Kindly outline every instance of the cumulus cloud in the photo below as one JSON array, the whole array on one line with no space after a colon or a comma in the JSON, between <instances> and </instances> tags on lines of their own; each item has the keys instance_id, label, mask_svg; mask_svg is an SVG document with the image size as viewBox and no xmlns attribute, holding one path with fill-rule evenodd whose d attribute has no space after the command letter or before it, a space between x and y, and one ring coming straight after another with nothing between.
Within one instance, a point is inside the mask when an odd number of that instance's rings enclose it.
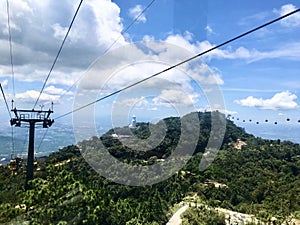
<instances>
[{"instance_id":1,"label":"cumulus cloud","mask_svg":"<svg viewBox=\"0 0 300 225\"><path fill-rule=\"evenodd\" d=\"M191 43L193 37L191 33L187 32L183 35L178 34L170 35L163 41L169 42L168 43L176 45L181 47L185 49L194 53L197 53L200 49L196 46L199 44L195 44L197 45Z\"/></svg>"},{"instance_id":2,"label":"cumulus cloud","mask_svg":"<svg viewBox=\"0 0 300 225\"><path fill-rule=\"evenodd\" d=\"M49 86L44 89L44 93L52 95L60 95L58 96L65 95L73 95L73 92L69 91L66 91L65 89L54 87L56 86L50 85L52 86Z\"/></svg>"},{"instance_id":3,"label":"cumulus cloud","mask_svg":"<svg viewBox=\"0 0 300 225\"><path fill-rule=\"evenodd\" d=\"M288 91L283 91L285 92L276 93L273 97L269 99L257 98L250 96L244 99L239 100L235 100L234 102L243 106L259 108L263 109L278 110L286 110L295 109L299 107L298 103L296 102L297 96L293 94Z\"/></svg>"},{"instance_id":4,"label":"cumulus cloud","mask_svg":"<svg viewBox=\"0 0 300 225\"><path fill-rule=\"evenodd\" d=\"M286 27L299 27L300 25L300 14L298 13L295 14L290 16L280 21L281 25L285 26ZM275 9L274 10L275 13L281 16L285 15L286 14L296 10L298 8L292 4L284 4L279 10Z\"/></svg>"},{"instance_id":5,"label":"cumulus cloud","mask_svg":"<svg viewBox=\"0 0 300 225\"><path fill-rule=\"evenodd\" d=\"M200 60L196 60L166 71L170 67L192 56L193 52L164 41L147 41L133 44L114 50L99 58L85 74L84 78L81 80L76 97L81 101L80 95L94 96L96 92L100 98L129 86L144 79L144 82L128 89L118 95L116 102L116 106L129 107L151 109L163 109L170 110L175 108L187 112L190 110L196 110L196 106L205 90L210 88L213 92L217 90L215 86L222 85L224 82L219 71L211 68ZM216 99L212 93L204 93L212 97L210 99ZM83 104L87 102L87 97L83 99ZM96 101L95 97L91 97L92 101ZM157 73L162 71L166 72L159 74ZM147 97L147 99L141 98L141 96ZM122 99L119 95L122 94ZM151 79L146 78L151 77Z\"/></svg>"},{"instance_id":6,"label":"cumulus cloud","mask_svg":"<svg viewBox=\"0 0 300 225\"><path fill-rule=\"evenodd\" d=\"M214 50L210 53L209 53L203 58L210 60L213 58L224 59L244 59L249 63L261 60L270 59L274 59L279 58L299 61L300 57L300 42L290 42L292 43L287 43L278 47L273 50L267 51L262 51L255 49L248 49L242 46L234 50L230 48L224 49L218 49ZM198 43L200 52L208 50L216 46L207 41L205 41Z\"/></svg>"},{"instance_id":7,"label":"cumulus cloud","mask_svg":"<svg viewBox=\"0 0 300 225\"><path fill-rule=\"evenodd\" d=\"M8 83L9 83L7 79L4 80L0 82L3 88L7 88L8 87Z\"/></svg>"},{"instance_id":8,"label":"cumulus cloud","mask_svg":"<svg viewBox=\"0 0 300 225\"><path fill-rule=\"evenodd\" d=\"M72 19L79 2L68 0L64 1L38 0L15 0L10 2L10 17L12 38L14 70L14 76L17 89L16 99L20 104L23 103L31 105L38 98L39 91L43 84ZM40 98L41 102L50 101L59 102L63 96L69 97L63 100L71 100L73 92L67 91L70 87L75 88L83 72L90 66L92 62L107 50L114 43L115 48L127 44L126 38L122 34L123 26L120 15L120 9L118 5L110 0L87 0L81 7L59 57L48 81L44 93ZM6 10L1 10L0 15L0 79L7 80L11 80L11 69L9 53L8 30ZM6 1L0 1L0 9L6 9Z\"/></svg>"},{"instance_id":9,"label":"cumulus cloud","mask_svg":"<svg viewBox=\"0 0 300 225\"><path fill-rule=\"evenodd\" d=\"M204 63L200 64L196 64L196 66L192 66L188 68L188 74L189 74L196 78L199 83L206 86L207 85L223 85L224 83L224 82L221 76L220 72Z\"/></svg>"},{"instance_id":10,"label":"cumulus cloud","mask_svg":"<svg viewBox=\"0 0 300 225\"><path fill-rule=\"evenodd\" d=\"M162 90L161 94L153 99L153 102L158 106L165 106L169 107L176 106L193 106L200 96L196 94L197 93L191 94L186 93L181 90L177 89L178 90L171 89L173 90Z\"/></svg>"},{"instance_id":11,"label":"cumulus cloud","mask_svg":"<svg viewBox=\"0 0 300 225\"><path fill-rule=\"evenodd\" d=\"M27 19L23 17L26 15L32 14L33 12L31 8L28 3L28 2L21 0L16 0L12 2L10 2L10 15L11 19L10 24L12 30L14 31L21 32L22 30L22 26L20 26L20 21L25 20ZM8 35L7 15L6 10L1 10L0 15L0 25L1 31L0 36L4 35L4 36ZM0 2L1 9L6 9L6 1L1 1L3 2Z\"/></svg>"},{"instance_id":12,"label":"cumulus cloud","mask_svg":"<svg viewBox=\"0 0 300 225\"><path fill-rule=\"evenodd\" d=\"M17 0L10 3L11 21L14 61L16 74L23 74L23 76L16 76L16 80L23 81L24 76L31 76L23 73L23 67L26 66L31 70L31 75L36 70L50 69L52 63L77 7L78 2L70 1L66 1L60 2L47 0L43 1L33 0ZM120 46L127 43L121 34L123 27L120 16L120 8L114 3L109 0L89 0L83 4L77 16L54 70L62 72L61 67L68 68L68 72L80 69L84 70L116 40L115 47ZM7 16L5 10L0 11L0 64L2 67L9 66L9 50L7 26ZM41 73L34 81L42 81L45 75ZM0 1L0 8L6 8L6 1ZM32 80L29 77L25 80Z\"/></svg>"},{"instance_id":13,"label":"cumulus cloud","mask_svg":"<svg viewBox=\"0 0 300 225\"><path fill-rule=\"evenodd\" d=\"M182 47L194 53L194 54L198 54L206 51L215 47L216 45L213 44L206 40L205 41L197 42L193 44L192 43L193 38L191 34L187 33L184 35L178 35L180 34L172 35L168 36L165 41ZM221 59L251 59L253 54L254 53L244 47L240 47L235 50L234 50L229 47L230 48L224 49L216 49L200 57L204 60L209 61L214 58Z\"/></svg>"},{"instance_id":14,"label":"cumulus cloud","mask_svg":"<svg viewBox=\"0 0 300 225\"><path fill-rule=\"evenodd\" d=\"M215 105L215 106L212 107L210 106L199 108L198 111L207 112L213 112L218 111L228 116L229 115L234 115L238 113L238 112L226 109L223 107Z\"/></svg>"},{"instance_id":15,"label":"cumulus cloud","mask_svg":"<svg viewBox=\"0 0 300 225\"><path fill-rule=\"evenodd\" d=\"M188 93L183 90L179 88L171 89L162 90L158 91L156 95L147 96L147 97L143 96L139 96L139 94L136 94L136 97L127 97L128 93L125 94L119 98L116 99L113 104L114 110L112 111L120 112L129 111L136 110L155 111L159 110L164 111L163 109L173 110L180 111L185 110L188 112L196 110L195 105L201 96L196 93ZM128 94L130 95L133 93Z\"/></svg>"},{"instance_id":16,"label":"cumulus cloud","mask_svg":"<svg viewBox=\"0 0 300 225\"><path fill-rule=\"evenodd\" d=\"M296 41L274 47L274 49L269 51L261 51L257 49L249 49L245 47L241 46L235 49L229 46L229 47L222 49L216 49L200 57L205 61L209 61L213 59L244 59L249 63L261 60L281 58L296 61L300 61L300 42ZM170 35L164 40L167 42L172 44L177 45L194 53L194 54L198 54L206 51L217 46L207 41L208 40L193 43L193 35L187 33L183 35L175 34L177 35Z\"/></svg>"},{"instance_id":17,"label":"cumulus cloud","mask_svg":"<svg viewBox=\"0 0 300 225\"><path fill-rule=\"evenodd\" d=\"M137 5L134 7L129 9L128 15L133 19L136 19L138 17L137 21L145 23L147 19L146 18L144 14L141 14L143 10L142 6L141 5Z\"/></svg>"},{"instance_id":18,"label":"cumulus cloud","mask_svg":"<svg viewBox=\"0 0 300 225\"><path fill-rule=\"evenodd\" d=\"M110 46L117 39L116 47L127 43L121 33L123 29L123 26L121 22L120 9L118 5L109 0L101 0L103 1L95 0L91 0L87 2L88 8L86 13L92 12L94 19L95 24L94 24L97 34L97 41L100 46L104 44L107 45L104 47ZM82 26L86 26L85 30L86 29L90 29L91 25L87 24L91 21L81 21L81 25L80 28L84 28Z\"/></svg>"},{"instance_id":19,"label":"cumulus cloud","mask_svg":"<svg viewBox=\"0 0 300 225\"><path fill-rule=\"evenodd\" d=\"M128 86L167 69L171 66L187 58L191 57L193 53L177 46L169 44L165 42L144 42L146 43L133 44L119 49L99 58L97 62L87 72L84 79L80 83L79 89L90 91L101 91L102 95L108 94ZM203 92L206 86L222 85L224 82L221 77L221 74L204 63L196 60L194 63L189 63L165 72L148 80L142 84L135 86L133 90L138 90L140 95L152 93L156 95L160 95L161 99L156 101L157 105L166 96L169 102L180 103L184 103L184 98L195 100L201 92L201 88ZM178 92L166 91L160 92L163 90L177 90L179 87L181 94ZM171 94L177 97L171 98ZM179 102L174 101L177 99Z\"/></svg>"},{"instance_id":20,"label":"cumulus cloud","mask_svg":"<svg viewBox=\"0 0 300 225\"><path fill-rule=\"evenodd\" d=\"M56 23L52 25L53 31L54 29L54 34L53 34L55 38L59 39L57 40L62 40L65 36L68 29L66 26L65 28L60 25L61 24Z\"/></svg>"},{"instance_id":21,"label":"cumulus cloud","mask_svg":"<svg viewBox=\"0 0 300 225\"><path fill-rule=\"evenodd\" d=\"M300 59L300 42L293 42L291 43L287 43L283 45L276 49L270 51L264 52L256 50L249 51L250 54L248 58L247 58L249 62L252 62L265 59L274 59L278 58L291 60L295 61L299 61Z\"/></svg>"},{"instance_id":22,"label":"cumulus cloud","mask_svg":"<svg viewBox=\"0 0 300 225\"><path fill-rule=\"evenodd\" d=\"M138 98L135 97L131 98L127 98L119 100L114 101L114 104L116 104L120 105L124 107L124 106L129 107L139 107L147 105L148 103L147 99L143 96L142 96Z\"/></svg>"},{"instance_id":23,"label":"cumulus cloud","mask_svg":"<svg viewBox=\"0 0 300 225\"><path fill-rule=\"evenodd\" d=\"M27 103L31 103L37 99L39 95L40 92L33 90L29 90L23 93L16 94L16 99L18 100L22 100L22 101ZM43 93L40 98L40 101L43 102L57 102L59 100L59 96L58 95L54 95Z\"/></svg>"}]
</instances>

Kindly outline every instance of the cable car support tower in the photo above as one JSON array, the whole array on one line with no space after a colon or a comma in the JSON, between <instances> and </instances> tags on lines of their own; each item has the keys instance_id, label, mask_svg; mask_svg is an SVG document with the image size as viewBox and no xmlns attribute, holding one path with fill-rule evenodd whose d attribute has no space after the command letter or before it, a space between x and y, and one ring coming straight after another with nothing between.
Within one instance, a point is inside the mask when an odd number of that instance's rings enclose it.
<instances>
[{"instance_id":1,"label":"cable car support tower","mask_svg":"<svg viewBox=\"0 0 300 225\"><path fill-rule=\"evenodd\" d=\"M54 120L50 118L50 116L53 112L53 102L52 104L52 108L47 111L39 110L31 109L33 110L19 110L15 108L11 109L15 116L15 118L12 118L10 121L11 126L20 127L24 123L30 124L29 125L29 143L28 148L27 165L26 178L25 185L25 189L28 190L29 186L28 182L34 178L34 143L35 129L36 125L40 124L44 128L49 128L54 122Z\"/></svg>"}]
</instances>

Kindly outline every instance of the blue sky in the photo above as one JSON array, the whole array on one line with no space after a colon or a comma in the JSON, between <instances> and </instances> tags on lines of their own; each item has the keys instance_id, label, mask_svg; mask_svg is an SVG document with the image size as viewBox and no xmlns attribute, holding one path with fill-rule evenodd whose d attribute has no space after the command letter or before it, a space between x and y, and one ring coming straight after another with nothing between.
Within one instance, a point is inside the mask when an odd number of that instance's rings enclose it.
<instances>
[{"instance_id":1,"label":"blue sky","mask_svg":"<svg viewBox=\"0 0 300 225\"><path fill-rule=\"evenodd\" d=\"M60 57L51 75L38 105L44 105L47 109L53 100L55 113L54 118L71 110L155 73L171 65L218 44L299 7L299 1L276 1L190 0L156 0L151 6L127 32L122 32L151 1L137 0L126 1L122 0L111 1L107 0L84 0ZM85 118L92 110L99 117L109 119L113 117L114 123L119 124L126 123L134 113L138 119L153 121L166 116L182 114L192 110L203 110L218 109L237 118L262 122L266 119L286 124L286 118L291 118L290 123L296 124L300 116L299 110L300 100L300 12L289 18L261 30L212 52L193 62L163 75L159 78L97 104L94 108L81 111L78 118ZM16 96L14 96L10 69L7 18L5 1L0 2L0 80L9 101L14 98L17 108L31 108L36 100L79 1L65 0L61 1L15 0L10 2L11 24ZM1 127L9 127L9 119L1 96L0 113ZM215 97L210 94L216 91L224 97L224 103L219 99L214 102ZM103 56L103 52L109 48L114 41L116 42L107 54Z\"/></svg>"}]
</instances>

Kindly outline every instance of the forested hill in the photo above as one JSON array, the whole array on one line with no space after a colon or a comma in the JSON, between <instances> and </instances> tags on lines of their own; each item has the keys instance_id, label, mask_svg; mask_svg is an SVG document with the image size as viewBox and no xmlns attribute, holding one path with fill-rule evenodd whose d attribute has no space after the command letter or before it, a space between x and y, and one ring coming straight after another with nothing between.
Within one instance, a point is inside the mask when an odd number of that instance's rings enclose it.
<instances>
[{"instance_id":1,"label":"forested hill","mask_svg":"<svg viewBox=\"0 0 300 225\"><path fill-rule=\"evenodd\" d=\"M117 184L100 176L91 167L81 155L88 155L91 149L100 150L102 143L109 152L121 161L135 165L152 165L169 157L178 143L181 130L181 119L176 117L167 118L153 125L146 123L139 123L138 128L128 133L128 128L119 128L109 131L101 137L93 137L74 146L68 146L49 156L39 160L35 173L35 178L31 184L31 190L23 191L25 177L23 166L13 173L8 166L0 166L0 224L122 224L126 225L143 224L166 224L172 212L173 206L188 196L194 196L194 202L209 206L206 210L190 212L185 216L184 224L219 224L225 224L225 217L212 209L219 207L229 209L243 213L254 214L261 222L273 221L273 224L279 224L291 218L300 218L300 145L289 142L283 142L279 140L265 140L246 133L243 129L234 125L231 121L227 121L225 135L221 149L212 164L204 171L199 170L199 162L205 155L204 151L210 134L211 124L211 113L197 113L200 123L200 134L191 134L185 141L194 135L199 136L194 155L182 169L164 181L151 185L135 187ZM160 133L154 133L160 127L165 127L165 135L160 144L150 151L139 151L138 147L142 149L147 147L149 137L161 138ZM132 149L121 144L132 135L137 137L140 141L138 146L130 142Z\"/></svg>"}]
</instances>

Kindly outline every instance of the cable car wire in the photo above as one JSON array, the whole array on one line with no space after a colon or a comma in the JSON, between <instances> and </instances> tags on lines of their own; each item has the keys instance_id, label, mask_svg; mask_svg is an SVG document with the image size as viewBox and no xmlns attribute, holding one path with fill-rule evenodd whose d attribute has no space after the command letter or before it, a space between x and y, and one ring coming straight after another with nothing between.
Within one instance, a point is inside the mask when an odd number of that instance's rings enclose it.
<instances>
[{"instance_id":1,"label":"cable car wire","mask_svg":"<svg viewBox=\"0 0 300 225\"><path fill-rule=\"evenodd\" d=\"M67 32L62 42L58 52L56 56L48 74L45 80L41 90L37 99L33 107L33 109L35 108L38 103L39 100L43 92L49 78L52 72L60 54L67 38L69 34L76 17L82 4L83 0L80 0L80 2L78 6L70 24Z\"/></svg>"},{"instance_id":2,"label":"cable car wire","mask_svg":"<svg viewBox=\"0 0 300 225\"><path fill-rule=\"evenodd\" d=\"M26 145L28 138L29 134L29 130L27 130L26 135L24 137L22 149L21 152L21 156L23 152L26 152Z\"/></svg>"},{"instance_id":3,"label":"cable car wire","mask_svg":"<svg viewBox=\"0 0 300 225\"><path fill-rule=\"evenodd\" d=\"M12 37L11 32L10 17L10 13L9 0L6 0L7 21L8 31L9 47L10 61L11 67L12 85L13 98L15 98L16 93L15 92L15 88L14 69L13 56ZM11 127L11 136L12 146L12 150L11 159L13 155L14 157L15 155L14 131L14 127ZM12 119L10 110L9 109L4 93L1 83L1 89L5 102L10 118L11 119Z\"/></svg>"},{"instance_id":4,"label":"cable car wire","mask_svg":"<svg viewBox=\"0 0 300 225\"><path fill-rule=\"evenodd\" d=\"M10 119L12 119L11 112L9 108L5 94L1 83L0 82L0 87L3 97L6 107L7 110L9 115ZM12 125L11 130L11 137L12 151L11 156L14 155L15 155L15 150L14 135L14 129Z\"/></svg>"},{"instance_id":5,"label":"cable car wire","mask_svg":"<svg viewBox=\"0 0 300 225\"><path fill-rule=\"evenodd\" d=\"M171 66L163 70L143 79L137 82L133 83L114 92L87 104L75 109L55 118L55 120L58 119L62 118L73 113L81 110L92 105L96 104L96 103L108 98L121 92L133 87L137 85L160 75L161 74L171 70L181 65L193 60L210 52L221 47L241 38L250 34L254 32L270 25L281 20L294 14L300 11L300 7L298 9L272 20L252 29L237 36L224 42L213 47L207 50L193 56L185 60Z\"/></svg>"},{"instance_id":6,"label":"cable car wire","mask_svg":"<svg viewBox=\"0 0 300 225\"><path fill-rule=\"evenodd\" d=\"M274 123L275 125L279 124L281 124L284 122L282 121L280 122L276 120L273 123L271 119L257 120L253 121L252 119L246 120L246 118L240 119L242 118L235 118L234 116L228 115L227 118L228 119L232 121L236 121L235 120L240 123L241 123L242 120L242 123L249 123L247 122L248 120L250 124L251 123L253 122L257 124L264 124L262 123L266 124L269 123L267 124ZM288 117L285 118L287 119L284 119L286 123L291 123L295 121L296 123L300 124L300 119L296 120L298 119L292 119Z\"/></svg>"},{"instance_id":7,"label":"cable car wire","mask_svg":"<svg viewBox=\"0 0 300 225\"><path fill-rule=\"evenodd\" d=\"M10 119L12 119L11 113L9 108L5 94L1 83L0 82L0 87L4 101L9 115Z\"/></svg>"},{"instance_id":8,"label":"cable car wire","mask_svg":"<svg viewBox=\"0 0 300 225\"><path fill-rule=\"evenodd\" d=\"M38 149L37 151L39 152L43 142L48 132L49 128L47 128L43 135L39 145L38 146L37 150Z\"/></svg>"},{"instance_id":9,"label":"cable car wire","mask_svg":"<svg viewBox=\"0 0 300 225\"><path fill-rule=\"evenodd\" d=\"M103 54L106 54L113 46L122 36L125 33L133 26L135 22L137 22L142 15L148 10L155 1L156 0L153 0L140 12L128 26L125 30L123 30L117 39L105 50Z\"/></svg>"},{"instance_id":10,"label":"cable car wire","mask_svg":"<svg viewBox=\"0 0 300 225\"><path fill-rule=\"evenodd\" d=\"M10 59L11 67L12 80L13 92L13 96L15 99L15 89L14 72L13 55L12 52L13 52L12 43L11 27L10 23L10 19L9 0L6 0L7 18L8 30L9 46Z\"/></svg>"},{"instance_id":11,"label":"cable car wire","mask_svg":"<svg viewBox=\"0 0 300 225\"><path fill-rule=\"evenodd\" d=\"M120 34L117 39L115 39L109 47L105 49L102 55L106 54L117 42L132 26L136 23L139 19L151 6L155 1L156 0L152 0L135 18L134 19ZM60 98L62 98L78 83L82 77L81 75L79 78L79 79L76 80L64 93Z\"/></svg>"}]
</instances>

